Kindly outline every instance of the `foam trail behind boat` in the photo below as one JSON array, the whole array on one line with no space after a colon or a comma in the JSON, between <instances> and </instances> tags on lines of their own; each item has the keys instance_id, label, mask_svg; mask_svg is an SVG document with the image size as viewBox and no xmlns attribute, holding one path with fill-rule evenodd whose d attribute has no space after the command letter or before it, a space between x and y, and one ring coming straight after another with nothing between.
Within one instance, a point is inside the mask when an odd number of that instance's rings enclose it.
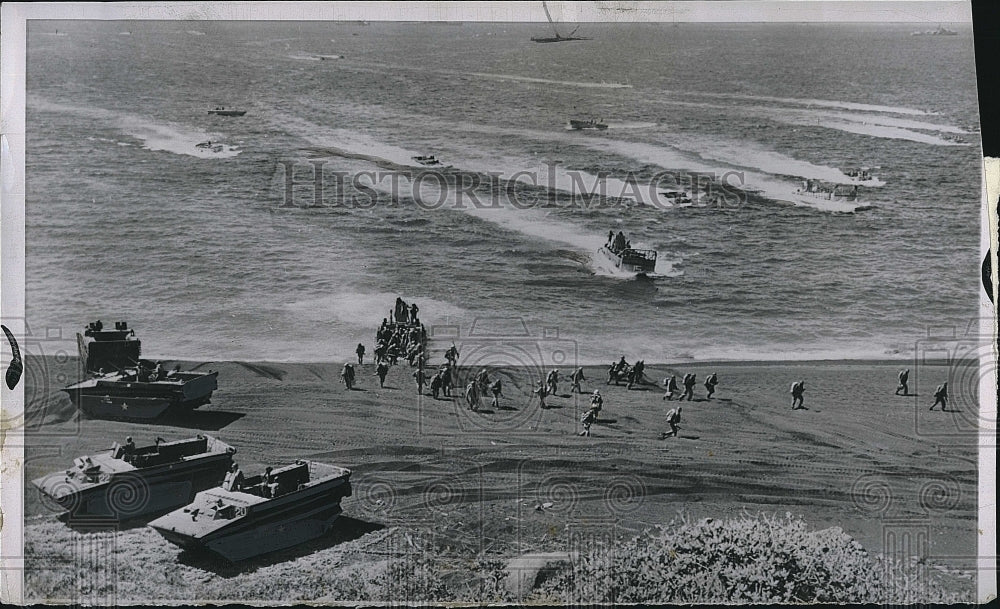
<instances>
[{"instance_id":1,"label":"foam trail behind boat","mask_svg":"<svg viewBox=\"0 0 1000 609\"><path fill-rule=\"evenodd\" d=\"M474 217L497 225L506 229L543 240L565 244L589 256L588 266L597 274L618 278L632 277L632 274L624 274L603 264L602 257L597 251L606 241L605 236L588 232L577 226L568 224L552 218L550 213L537 209L519 209L503 195L498 196L497 205L493 207L478 207L465 201L459 203L455 192L441 189L427 182L421 182L418 186L406 177L400 177L399 182L400 190L394 193L387 183L372 185L375 190L395 195L407 192L420 204L430 207L444 209L457 209ZM668 261L657 264L657 274L671 275L676 273Z\"/></svg>"}]
</instances>

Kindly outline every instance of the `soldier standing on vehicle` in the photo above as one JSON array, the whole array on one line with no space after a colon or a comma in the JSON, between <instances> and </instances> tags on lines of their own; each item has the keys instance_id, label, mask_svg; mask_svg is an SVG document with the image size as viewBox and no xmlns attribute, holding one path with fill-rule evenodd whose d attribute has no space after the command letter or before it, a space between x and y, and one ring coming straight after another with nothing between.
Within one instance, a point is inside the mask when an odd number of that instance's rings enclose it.
<instances>
[{"instance_id":1,"label":"soldier standing on vehicle","mask_svg":"<svg viewBox=\"0 0 1000 609\"><path fill-rule=\"evenodd\" d=\"M713 373L707 377L704 384L706 388L707 392L707 398L711 399L713 394L718 383L717 374Z\"/></svg>"},{"instance_id":2,"label":"soldier standing on vehicle","mask_svg":"<svg viewBox=\"0 0 1000 609\"><path fill-rule=\"evenodd\" d=\"M790 391L792 395L792 409L804 408L803 403L804 385L804 381L800 380L793 383Z\"/></svg>"},{"instance_id":3,"label":"soldier standing on vehicle","mask_svg":"<svg viewBox=\"0 0 1000 609\"><path fill-rule=\"evenodd\" d=\"M575 392L582 394L581 382L585 380L584 375L583 367L579 367L571 374L570 379L572 382L571 393Z\"/></svg>"},{"instance_id":4,"label":"soldier standing on vehicle","mask_svg":"<svg viewBox=\"0 0 1000 609\"><path fill-rule=\"evenodd\" d=\"M902 395L907 396L908 394L908 383L909 369L906 369L899 372L898 377L899 383L895 392L896 395L899 395L901 390L903 392Z\"/></svg>"},{"instance_id":5,"label":"soldier standing on vehicle","mask_svg":"<svg viewBox=\"0 0 1000 609\"><path fill-rule=\"evenodd\" d=\"M934 394L935 401L930 408L931 411L940 403L942 411L947 411L946 407L948 395L947 382L945 382L937 387Z\"/></svg>"}]
</instances>

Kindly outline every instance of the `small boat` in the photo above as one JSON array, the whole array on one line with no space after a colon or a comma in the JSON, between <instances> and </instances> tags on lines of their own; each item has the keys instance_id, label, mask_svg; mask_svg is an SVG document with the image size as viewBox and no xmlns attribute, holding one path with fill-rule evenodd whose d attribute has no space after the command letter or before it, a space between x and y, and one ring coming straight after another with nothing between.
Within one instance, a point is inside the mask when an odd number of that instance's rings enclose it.
<instances>
[{"instance_id":1,"label":"small boat","mask_svg":"<svg viewBox=\"0 0 1000 609\"><path fill-rule=\"evenodd\" d=\"M109 450L89 456L77 457L69 469L33 480L33 484L47 497L68 511L71 516L100 516L126 520L178 508L190 502L196 493L219 484L231 466L235 448L211 436L199 435L193 438L164 443L159 437L154 444L140 447L115 443Z\"/></svg>"},{"instance_id":2,"label":"small boat","mask_svg":"<svg viewBox=\"0 0 1000 609\"><path fill-rule=\"evenodd\" d=\"M267 468L264 474L245 478L238 471L227 474L222 486L199 492L192 503L152 521L149 525L167 540L185 549L210 551L231 562L235 562L270 552L295 546L326 533L342 511L340 504L342 498L352 495L349 469L312 461L298 460L293 464L276 469Z\"/></svg>"},{"instance_id":3,"label":"small boat","mask_svg":"<svg viewBox=\"0 0 1000 609\"><path fill-rule=\"evenodd\" d=\"M608 125L599 120L587 120L569 119L569 125L572 129L577 130L589 129L604 130L608 129Z\"/></svg>"},{"instance_id":4,"label":"small boat","mask_svg":"<svg viewBox=\"0 0 1000 609\"><path fill-rule=\"evenodd\" d=\"M796 189L795 194L817 199L835 201L856 201L858 197L858 184L851 185L851 190L846 193L840 190L841 184L831 184L825 183L819 180L810 179L803 181L802 187Z\"/></svg>"},{"instance_id":5,"label":"small boat","mask_svg":"<svg viewBox=\"0 0 1000 609\"><path fill-rule=\"evenodd\" d=\"M859 167L855 168L849 168L844 171L845 175L853 179L853 183L862 184L869 182L878 182L878 177L872 174L872 168L866 167Z\"/></svg>"},{"instance_id":6,"label":"small boat","mask_svg":"<svg viewBox=\"0 0 1000 609\"><path fill-rule=\"evenodd\" d=\"M632 273L639 275L645 275L654 271L658 252L654 250L636 249L632 248L629 240L627 240L623 232L620 231L616 234L609 234L609 241L597 251L606 257L616 270Z\"/></svg>"},{"instance_id":7,"label":"small boat","mask_svg":"<svg viewBox=\"0 0 1000 609\"><path fill-rule=\"evenodd\" d=\"M343 55L318 55L319 59L322 60L338 60L343 59L346 57Z\"/></svg>"},{"instance_id":8,"label":"small boat","mask_svg":"<svg viewBox=\"0 0 1000 609\"><path fill-rule=\"evenodd\" d=\"M433 155L423 155L421 156L413 156L412 159L422 166L430 167L445 168L446 166L439 160Z\"/></svg>"},{"instance_id":9,"label":"small boat","mask_svg":"<svg viewBox=\"0 0 1000 609\"><path fill-rule=\"evenodd\" d=\"M195 145L198 149L209 150L215 153L224 152L225 146L219 143L214 144L210 141L204 141L206 142L201 142Z\"/></svg>"},{"instance_id":10,"label":"small boat","mask_svg":"<svg viewBox=\"0 0 1000 609\"><path fill-rule=\"evenodd\" d=\"M226 109L223 107L216 107L216 108L208 110L208 114L212 114L222 116L233 117L237 117L244 116L247 111L243 110Z\"/></svg>"},{"instance_id":11,"label":"small boat","mask_svg":"<svg viewBox=\"0 0 1000 609\"><path fill-rule=\"evenodd\" d=\"M90 324L83 334L77 334L79 353L89 377L62 389L81 412L90 417L129 420L150 420L169 415L182 414L210 402L211 394L218 388L217 371L202 372L173 370L165 372L158 362L140 359L141 343L127 326L126 322L117 322L115 331L105 330L99 320Z\"/></svg>"},{"instance_id":12,"label":"small boat","mask_svg":"<svg viewBox=\"0 0 1000 609\"><path fill-rule=\"evenodd\" d=\"M663 196L666 202L674 206L688 206L693 205L693 201L686 191L675 191L671 190L669 191L661 191L659 195Z\"/></svg>"}]
</instances>

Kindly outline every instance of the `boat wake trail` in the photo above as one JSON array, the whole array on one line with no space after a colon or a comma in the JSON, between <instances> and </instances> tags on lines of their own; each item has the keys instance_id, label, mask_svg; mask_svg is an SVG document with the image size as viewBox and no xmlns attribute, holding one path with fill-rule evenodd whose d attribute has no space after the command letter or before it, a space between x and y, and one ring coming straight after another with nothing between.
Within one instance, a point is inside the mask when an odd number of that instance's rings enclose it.
<instances>
[{"instance_id":1,"label":"boat wake trail","mask_svg":"<svg viewBox=\"0 0 1000 609\"><path fill-rule=\"evenodd\" d=\"M843 101L802 98L794 98L728 93L720 93L689 91L685 91L684 95L688 97L703 97L721 99L730 99L783 104L794 106L835 108L868 112L876 112L894 114L925 116L934 114L922 110L897 106L879 105Z\"/></svg>"},{"instance_id":2,"label":"boat wake trail","mask_svg":"<svg viewBox=\"0 0 1000 609\"><path fill-rule=\"evenodd\" d=\"M219 133L211 133L180 125L154 122L144 117L97 108L73 106L55 103L33 97L30 104L32 110L70 114L94 120L119 129L122 133L142 141L142 148L152 151L165 151L200 158L226 158L235 156L243 152L235 146L225 144L223 135Z\"/></svg>"}]
</instances>

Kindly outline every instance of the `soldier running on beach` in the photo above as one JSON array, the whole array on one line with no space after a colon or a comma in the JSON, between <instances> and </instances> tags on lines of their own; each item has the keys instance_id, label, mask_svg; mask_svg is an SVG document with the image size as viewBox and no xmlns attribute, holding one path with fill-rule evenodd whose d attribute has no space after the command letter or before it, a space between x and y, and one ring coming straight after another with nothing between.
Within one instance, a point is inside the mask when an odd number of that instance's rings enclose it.
<instances>
[{"instance_id":1,"label":"soldier running on beach","mask_svg":"<svg viewBox=\"0 0 1000 609\"><path fill-rule=\"evenodd\" d=\"M384 387L384 381L389 370L388 366L384 361L379 363L376 369L376 374L379 378L380 382L380 387Z\"/></svg>"},{"instance_id":2,"label":"soldier running on beach","mask_svg":"<svg viewBox=\"0 0 1000 609\"><path fill-rule=\"evenodd\" d=\"M597 420L597 410L591 408L586 412L581 420L581 423L584 429L578 434L581 436L590 436L591 425Z\"/></svg>"},{"instance_id":3,"label":"soldier running on beach","mask_svg":"<svg viewBox=\"0 0 1000 609\"><path fill-rule=\"evenodd\" d=\"M941 404L941 411L947 411L947 400L948 396L947 381L937 387L934 394L935 400L929 410L933 410L936 405Z\"/></svg>"},{"instance_id":4,"label":"soldier running on beach","mask_svg":"<svg viewBox=\"0 0 1000 609\"><path fill-rule=\"evenodd\" d=\"M591 408L594 412L594 420L597 419L603 406L603 398L598 390L595 389L591 397Z\"/></svg>"},{"instance_id":5,"label":"soldier running on beach","mask_svg":"<svg viewBox=\"0 0 1000 609\"><path fill-rule=\"evenodd\" d=\"M608 379L606 383L609 386L613 380L617 386L618 382L618 377L617 372L618 368L616 363L613 362L610 366L608 370Z\"/></svg>"},{"instance_id":6,"label":"soldier running on beach","mask_svg":"<svg viewBox=\"0 0 1000 609\"><path fill-rule=\"evenodd\" d=\"M458 356L459 358L459 353L454 343L453 343L445 353L445 357L449 365L454 366L457 362Z\"/></svg>"},{"instance_id":7,"label":"soldier running on beach","mask_svg":"<svg viewBox=\"0 0 1000 609\"><path fill-rule=\"evenodd\" d=\"M804 381L795 381L791 386L792 402L792 409L804 408L803 403Z\"/></svg>"},{"instance_id":8,"label":"soldier running on beach","mask_svg":"<svg viewBox=\"0 0 1000 609\"><path fill-rule=\"evenodd\" d=\"M430 386L433 398L438 400L442 383L442 373L443 372L439 371L433 375L430 381Z\"/></svg>"},{"instance_id":9,"label":"soldier running on beach","mask_svg":"<svg viewBox=\"0 0 1000 609\"><path fill-rule=\"evenodd\" d=\"M491 406L498 409L500 408L499 403L499 399L502 395L502 386L501 381L498 377L490 386L489 388L493 396L493 400Z\"/></svg>"},{"instance_id":10,"label":"soldier running on beach","mask_svg":"<svg viewBox=\"0 0 1000 609\"><path fill-rule=\"evenodd\" d=\"M715 387L716 387L718 383L717 374L713 373L706 378L704 385L707 391L707 399L711 399L715 391Z\"/></svg>"},{"instance_id":11,"label":"soldier running on beach","mask_svg":"<svg viewBox=\"0 0 1000 609\"><path fill-rule=\"evenodd\" d=\"M343 368L341 374L341 378L348 390L354 389L353 388L355 378L355 374L353 366L350 363L346 363Z\"/></svg>"},{"instance_id":12,"label":"soldier running on beach","mask_svg":"<svg viewBox=\"0 0 1000 609\"><path fill-rule=\"evenodd\" d=\"M416 383L417 387L417 391L418 395L423 395L423 387L426 381L425 375L424 371L422 367L418 367L416 371L412 375Z\"/></svg>"},{"instance_id":13,"label":"soldier running on beach","mask_svg":"<svg viewBox=\"0 0 1000 609\"><path fill-rule=\"evenodd\" d=\"M670 377L664 379L664 384L666 391L662 399L665 400L672 400L675 392L679 390L679 387L675 375L671 375Z\"/></svg>"},{"instance_id":14,"label":"soldier running on beach","mask_svg":"<svg viewBox=\"0 0 1000 609\"><path fill-rule=\"evenodd\" d=\"M664 439L669 436L676 436L678 432L678 423L680 423L682 407L679 406L667 412L666 421L671 428L670 432L663 432L660 439Z\"/></svg>"},{"instance_id":15,"label":"soldier running on beach","mask_svg":"<svg viewBox=\"0 0 1000 609\"><path fill-rule=\"evenodd\" d=\"M531 392L538 395L540 406L543 410L548 408L545 402L545 398L548 392L547 387L543 381L538 381L538 387Z\"/></svg>"},{"instance_id":16,"label":"soldier running on beach","mask_svg":"<svg viewBox=\"0 0 1000 609\"><path fill-rule=\"evenodd\" d=\"M559 373L557 369L553 369L547 374L546 382L548 389L549 394L553 395L557 395L557 386Z\"/></svg>"},{"instance_id":17,"label":"soldier running on beach","mask_svg":"<svg viewBox=\"0 0 1000 609\"><path fill-rule=\"evenodd\" d=\"M694 386L696 385L696 374L690 373L685 375L683 380L684 392L680 399L682 400L686 397L689 402L693 399Z\"/></svg>"},{"instance_id":18,"label":"soldier running on beach","mask_svg":"<svg viewBox=\"0 0 1000 609\"><path fill-rule=\"evenodd\" d=\"M465 396L467 402L471 410L476 411L480 405L479 398L479 393L477 384L475 380L472 380L466 385Z\"/></svg>"},{"instance_id":19,"label":"soldier running on beach","mask_svg":"<svg viewBox=\"0 0 1000 609\"><path fill-rule=\"evenodd\" d=\"M581 394L582 392L581 382L585 380L583 368L579 367L571 374L570 379L572 382L571 393L575 392Z\"/></svg>"},{"instance_id":20,"label":"soldier running on beach","mask_svg":"<svg viewBox=\"0 0 1000 609\"><path fill-rule=\"evenodd\" d=\"M365 346L361 343L359 343L356 348L356 352L358 359L358 364L361 365L363 364L363 359L365 352Z\"/></svg>"},{"instance_id":21,"label":"soldier running on beach","mask_svg":"<svg viewBox=\"0 0 1000 609\"><path fill-rule=\"evenodd\" d=\"M489 387L490 383L487 368L481 368L474 378L475 382L476 382L479 395L485 395Z\"/></svg>"},{"instance_id":22,"label":"soldier running on beach","mask_svg":"<svg viewBox=\"0 0 1000 609\"><path fill-rule=\"evenodd\" d=\"M902 390L902 395L907 396L908 394L908 383L909 369L906 369L899 372L898 377L899 382L895 394L899 395Z\"/></svg>"},{"instance_id":23,"label":"soldier running on beach","mask_svg":"<svg viewBox=\"0 0 1000 609\"><path fill-rule=\"evenodd\" d=\"M451 389L453 385L453 368L446 366L440 370L441 378L441 388L445 397L451 397Z\"/></svg>"},{"instance_id":24,"label":"soldier running on beach","mask_svg":"<svg viewBox=\"0 0 1000 609\"><path fill-rule=\"evenodd\" d=\"M629 374L627 389L631 389L636 384L641 383L643 379L644 367L645 366L644 361L640 360L635 363L635 364Z\"/></svg>"}]
</instances>

